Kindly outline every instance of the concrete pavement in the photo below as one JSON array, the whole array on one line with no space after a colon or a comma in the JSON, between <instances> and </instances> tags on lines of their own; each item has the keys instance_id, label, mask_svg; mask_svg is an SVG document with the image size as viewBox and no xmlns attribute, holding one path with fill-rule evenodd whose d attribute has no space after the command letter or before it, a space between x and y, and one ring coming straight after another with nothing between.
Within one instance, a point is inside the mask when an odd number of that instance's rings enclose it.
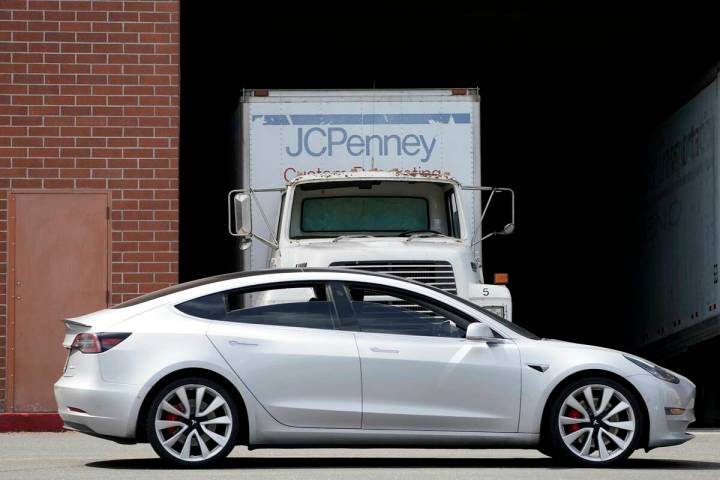
<instances>
[{"instance_id":1,"label":"concrete pavement","mask_svg":"<svg viewBox=\"0 0 720 480\"><path fill-rule=\"evenodd\" d=\"M322 479L326 478L359 479L460 479L499 478L552 480L597 478L662 480L671 478L720 479L720 431L700 431L696 438L682 446L658 449L648 453L637 451L626 464L611 471L567 468L533 450L383 450L379 449L349 450L248 450L239 446L220 467L212 470L167 470L148 445L126 446L76 433L22 433L0 434L0 478L4 480L91 479L95 480L163 478L262 479Z\"/></svg>"}]
</instances>

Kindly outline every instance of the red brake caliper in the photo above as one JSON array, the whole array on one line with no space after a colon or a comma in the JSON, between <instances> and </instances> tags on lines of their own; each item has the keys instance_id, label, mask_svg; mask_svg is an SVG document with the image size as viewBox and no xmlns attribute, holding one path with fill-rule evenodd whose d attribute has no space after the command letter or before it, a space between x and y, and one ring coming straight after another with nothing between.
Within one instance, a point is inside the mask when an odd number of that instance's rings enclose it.
<instances>
[{"instance_id":1,"label":"red brake caliper","mask_svg":"<svg viewBox=\"0 0 720 480\"><path fill-rule=\"evenodd\" d=\"M568 411L567 416L571 418L582 418L582 414L576 410L569 407ZM568 427L569 432L574 432L580 429L580 425L578 424L572 424L568 425Z\"/></svg>"},{"instance_id":2,"label":"red brake caliper","mask_svg":"<svg viewBox=\"0 0 720 480\"><path fill-rule=\"evenodd\" d=\"M170 421L177 421L179 417L177 415L167 412L163 412L164 414L164 419ZM173 427L168 429L168 433L171 435L175 434L179 429L179 427ZM175 407L177 408L181 407L179 405Z\"/></svg>"}]
</instances>

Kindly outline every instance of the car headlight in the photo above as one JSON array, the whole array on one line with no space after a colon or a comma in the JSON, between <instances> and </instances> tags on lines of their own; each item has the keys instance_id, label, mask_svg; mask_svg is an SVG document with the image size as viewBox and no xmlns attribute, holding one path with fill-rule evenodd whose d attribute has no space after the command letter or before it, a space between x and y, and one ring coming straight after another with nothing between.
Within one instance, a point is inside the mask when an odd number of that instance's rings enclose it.
<instances>
[{"instance_id":1,"label":"car headlight","mask_svg":"<svg viewBox=\"0 0 720 480\"><path fill-rule=\"evenodd\" d=\"M482 306L482 308L494 314L503 318L507 318L505 316L505 307L503 306Z\"/></svg>"},{"instance_id":2,"label":"car headlight","mask_svg":"<svg viewBox=\"0 0 720 480\"><path fill-rule=\"evenodd\" d=\"M679 384L680 379L667 370L650 362L634 356L624 355L625 358L648 372L657 378L675 384Z\"/></svg>"}]
</instances>

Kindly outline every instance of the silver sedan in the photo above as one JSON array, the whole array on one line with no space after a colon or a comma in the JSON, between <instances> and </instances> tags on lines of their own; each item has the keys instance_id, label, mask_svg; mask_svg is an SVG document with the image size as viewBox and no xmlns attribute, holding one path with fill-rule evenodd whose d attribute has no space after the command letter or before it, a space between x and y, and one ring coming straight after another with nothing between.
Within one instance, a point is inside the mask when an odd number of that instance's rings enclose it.
<instances>
[{"instance_id":1,"label":"silver sedan","mask_svg":"<svg viewBox=\"0 0 720 480\"><path fill-rule=\"evenodd\" d=\"M573 464L595 466L617 464L636 450L680 444L693 437L685 431L694 418L695 387L689 380L640 358L609 349L542 339L460 298L431 287L390 276L334 269L295 269L230 274L178 285L108 309L66 321L68 356L64 373L55 386L55 396L66 428L126 443L149 442L160 457L176 465L207 466L223 458L238 444L251 447L352 447L533 448Z\"/></svg>"}]
</instances>

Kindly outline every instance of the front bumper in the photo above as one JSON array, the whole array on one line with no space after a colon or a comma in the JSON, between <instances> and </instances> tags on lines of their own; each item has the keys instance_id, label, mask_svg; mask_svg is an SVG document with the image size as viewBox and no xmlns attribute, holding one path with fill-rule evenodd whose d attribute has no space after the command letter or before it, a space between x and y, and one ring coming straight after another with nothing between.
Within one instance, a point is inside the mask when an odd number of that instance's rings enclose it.
<instances>
[{"instance_id":1,"label":"front bumper","mask_svg":"<svg viewBox=\"0 0 720 480\"><path fill-rule=\"evenodd\" d=\"M695 421L694 406L696 389L694 384L687 379L680 376L680 384L674 384L658 379L649 374L639 374L628 378L638 389L646 403L648 411L649 430L647 450L659 447L678 445L695 437L687 432L688 425ZM670 415L665 410L670 408L681 408L686 410L680 415Z\"/></svg>"},{"instance_id":2,"label":"front bumper","mask_svg":"<svg viewBox=\"0 0 720 480\"><path fill-rule=\"evenodd\" d=\"M101 377L97 356L73 352L68 370L53 386L59 414L66 428L100 436L123 438L133 438L135 434L135 427L132 410L140 393L141 386L106 382Z\"/></svg>"}]
</instances>

